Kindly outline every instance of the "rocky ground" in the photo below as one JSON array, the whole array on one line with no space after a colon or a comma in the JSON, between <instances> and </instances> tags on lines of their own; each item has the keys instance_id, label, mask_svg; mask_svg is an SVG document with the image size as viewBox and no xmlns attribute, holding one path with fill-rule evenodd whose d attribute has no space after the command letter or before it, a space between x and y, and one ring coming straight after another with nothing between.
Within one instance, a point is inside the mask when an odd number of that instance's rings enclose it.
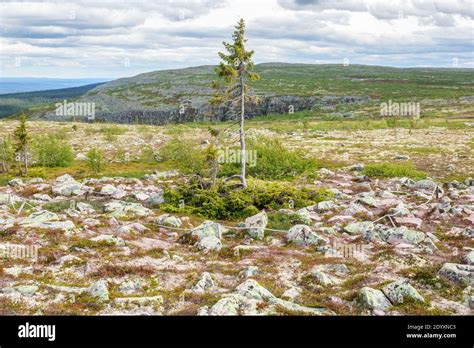
<instances>
[{"instance_id":1,"label":"rocky ground","mask_svg":"<svg viewBox=\"0 0 474 348\"><path fill-rule=\"evenodd\" d=\"M287 209L281 213L296 213L304 222L284 231L267 230L267 211L238 222L210 221L186 216L165 214L158 209L163 200L163 188L179 176L176 172L160 172L137 179L110 177L76 179L66 174L52 180L34 179L13 179L5 186L0 186L0 242L4 257L0 258L0 313L5 314L91 314L215 315L290 314L325 315L360 314L391 315L418 314L472 314L474 304L474 179L441 185L429 179L415 181L406 178L370 179L361 175L362 164L333 171L322 168L312 186L325 187L334 193L333 199L294 211ZM10 257L14 245L37 245L37 257Z\"/></svg>"}]
</instances>

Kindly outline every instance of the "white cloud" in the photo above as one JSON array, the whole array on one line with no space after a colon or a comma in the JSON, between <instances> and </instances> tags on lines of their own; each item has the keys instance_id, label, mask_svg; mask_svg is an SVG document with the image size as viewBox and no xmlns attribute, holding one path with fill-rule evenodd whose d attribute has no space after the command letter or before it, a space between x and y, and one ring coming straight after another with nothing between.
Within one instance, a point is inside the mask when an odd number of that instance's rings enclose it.
<instances>
[{"instance_id":1,"label":"white cloud","mask_svg":"<svg viewBox=\"0 0 474 348\"><path fill-rule=\"evenodd\" d=\"M353 63L404 66L451 66L452 58L457 56L460 67L473 67L473 6L470 0L445 1L441 0L346 1L312 0L213 0L121 1L82 1L6 2L1 3L0 74L8 76L120 77L153 70L217 63L217 50L222 49L222 41L230 39L234 24L241 17L246 19L250 47L256 51L255 62L275 61L340 63L345 56ZM14 62L21 56L21 67ZM127 58L130 64L123 64Z\"/></svg>"}]
</instances>

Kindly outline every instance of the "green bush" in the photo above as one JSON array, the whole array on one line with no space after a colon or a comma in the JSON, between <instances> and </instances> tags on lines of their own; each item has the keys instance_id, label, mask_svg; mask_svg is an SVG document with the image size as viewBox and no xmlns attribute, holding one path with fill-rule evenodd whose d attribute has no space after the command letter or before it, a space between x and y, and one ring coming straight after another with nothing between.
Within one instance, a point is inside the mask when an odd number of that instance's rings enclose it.
<instances>
[{"instance_id":1,"label":"green bush","mask_svg":"<svg viewBox=\"0 0 474 348\"><path fill-rule=\"evenodd\" d=\"M124 134L128 131L126 130L128 129L117 126L109 126L105 127L100 128L100 132L107 136L115 136Z\"/></svg>"},{"instance_id":2,"label":"green bush","mask_svg":"<svg viewBox=\"0 0 474 348\"><path fill-rule=\"evenodd\" d=\"M250 176L261 179L279 180L293 178L305 174L309 174L319 168L318 163L315 158L308 157L300 150L289 149L284 146L279 139L272 139L261 136L253 139L248 137L247 146L247 150L255 151L257 158L255 166L247 165L247 172ZM240 168L240 163L225 163L222 167L221 176L229 176L238 173Z\"/></svg>"},{"instance_id":3,"label":"green bush","mask_svg":"<svg viewBox=\"0 0 474 348\"><path fill-rule=\"evenodd\" d=\"M416 170L411 163L398 164L390 163L382 163L378 164L370 164L365 166L362 173L367 176L372 177L408 177L414 179L421 179L426 177L426 173L422 171Z\"/></svg>"},{"instance_id":4,"label":"green bush","mask_svg":"<svg viewBox=\"0 0 474 348\"><path fill-rule=\"evenodd\" d=\"M247 189L233 189L229 186L225 186L220 182L210 189L203 189L196 185L191 184L181 185L175 188L165 188L164 196L166 204L161 205L159 208L165 211L174 213L179 212L196 215L211 219L235 219L247 217L253 215L263 209L270 210L274 210L282 208L287 208L290 202L294 203L295 208L299 208L311 205L323 200L329 199L332 195L327 190L318 188L299 188L291 185L278 183L261 183L254 185L251 183ZM180 208L182 202L184 202L184 208Z\"/></svg>"},{"instance_id":5,"label":"green bush","mask_svg":"<svg viewBox=\"0 0 474 348\"><path fill-rule=\"evenodd\" d=\"M105 165L104 157L102 151L96 148L92 148L87 152L86 157L87 158L86 163L89 169L96 173L98 173L102 171Z\"/></svg>"},{"instance_id":6,"label":"green bush","mask_svg":"<svg viewBox=\"0 0 474 348\"><path fill-rule=\"evenodd\" d=\"M173 138L159 149L159 156L161 161L169 161L174 162L177 168L184 174L196 174L202 176L206 176L207 169L206 160L204 152L199 148L197 144L190 140L186 139Z\"/></svg>"},{"instance_id":7,"label":"green bush","mask_svg":"<svg viewBox=\"0 0 474 348\"><path fill-rule=\"evenodd\" d=\"M13 145L9 137L4 138L0 136L0 172L8 172L14 161L14 150Z\"/></svg>"},{"instance_id":8,"label":"green bush","mask_svg":"<svg viewBox=\"0 0 474 348\"><path fill-rule=\"evenodd\" d=\"M304 224L304 220L300 216L296 214L288 214L277 212L275 212L268 215L268 227L272 229L285 230L289 229L296 224Z\"/></svg>"},{"instance_id":9,"label":"green bush","mask_svg":"<svg viewBox=\"0 0 474 348\"><path fill-rule=\"evenodd\" d=\"M67 167L71 165L74 160L74 156L70 145L65 141L61 139L54 135L45 135L37 138L35 143L35 147L37 159L38 164L44 167Z\"/></svg>"}]
</instances>

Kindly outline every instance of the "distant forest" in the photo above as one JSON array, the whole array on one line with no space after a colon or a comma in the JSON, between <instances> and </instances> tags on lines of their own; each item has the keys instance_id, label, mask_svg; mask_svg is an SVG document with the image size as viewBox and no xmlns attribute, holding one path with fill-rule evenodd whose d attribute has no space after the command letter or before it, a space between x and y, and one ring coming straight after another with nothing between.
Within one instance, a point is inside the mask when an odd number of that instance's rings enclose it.
<instances>
[{"instance_id":1,"label":"distant forest","mask_svg":"<svg viewBox=\"0 0 474 348\"><path fill-rule=\"evenodd\" d=\"M23 110L37 105L44 104L54 103L65 99L77 97L104 83L102 82L76 87L32 92L16 93L6 94L0 95L0 118L4 118L17 113Z\"/></svg>"}]
</instances>

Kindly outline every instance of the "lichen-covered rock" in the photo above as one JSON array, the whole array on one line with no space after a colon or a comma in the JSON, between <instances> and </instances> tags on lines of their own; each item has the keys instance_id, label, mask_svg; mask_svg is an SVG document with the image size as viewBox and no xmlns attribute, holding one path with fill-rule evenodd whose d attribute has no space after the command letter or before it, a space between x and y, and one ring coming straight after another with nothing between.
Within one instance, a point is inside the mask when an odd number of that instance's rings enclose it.
<instances>
[{"instance_id":1,"label":"lichen-covered rock","mask_svg":"<svg viewBox=\"0 0 474 348\"><path fill-rule=\"evenodd\" d=\"M474 251L471 251L465 255L463 259L464 259L465 262L469 265L474 265Z\"/></svg>"},{"instance_id":2,"label":"lichen-covered rock","mask_svg":"<svg viewBox=\"0 0 474 348\"><path fill-rule=\"evenodd\" d=\"M13 291L22 295L22 296L31 297L35 295L35 294L39 289L40 288L36 285L19 285L12 288ZM4 288L4 293L7 292Z\"/></svg>"},{"instance_id":3,"label":"lichen-covered rock","mask_svg":"<svg viewBox=\"0 0 474 348\"><path fill-rule=\"evenodd\" d=\"M262 286L256 281L252 279L248 279L240 284L235 290L236 293L248 298L259 300L267 301L276 297L273 294Z\"/></svg>"},{"instance_id":4,"label":"lichen-covered rock","mask_svg":"<svg viewBox=\"0 0 474 348\"><path fill-rule=\"evenodd\" d=\"M196 244L196 245L200 250L207 251L217 251L221 249L222 247L222 243L220 239L214 236L208 236L199 240Z\"/></svg>"},{"instance_id":5,"label":"lichen-covered rock","mask_svg":"<svg viewBox=\"0 0 474 348\"><path fill-rule=\"evenodd\" d=\"M287 312L292 312L296 314L316 315L320 316L321 315L333 315L335 313L325 308L316 308L303 306L293 302L284 300L279 298L275 298L270 301L271 303L283 309Z\"/></svg>"},{"instance_id":6,"label":"lichen-covered rock","mask_svg":"<svg viewBox=\"0 0 474 348\"><path fill-rule=\"evenodd\" d=\"M360 234L362 235L374 230L374 226L373 222L369 221L364 221L360 222L357 222L349 224L344 227L344 232L348 233L352 235L356 235Z\"/></svg>"},{"instance_id":7,"label":"lichen-covered rock","mask_svg":"<svg viewBox=\"0 0 474 348\"><path fill-rule=\"evenodd\" d=\"M151 210L137 203L121 201L113 201L108 203L104 204L104 211L110 213L111 216L118 218L122 217L135 216L142 216L142 217L150 215L152 212Z\"/></svg>"},{"instance_id":8,"label":"lichen-covered rock","mask_svg":"<svg viewBox=\"0 0 474 348\"><path fill-rule=\"evenodd\" d=\"M304 208L297 210L295 213L298 217L300 221L304 224L308 224L308 225L312 223L311 215L307 208Z\"/></svg>"},{"instance_id":9,"label":"lichen-covered rock","mask_svg":"<svg viewBox=\"0 0 474 348\"><path fill-rule=\"evenodd\" d=\"M392 304L402 304L406 299L410 299L414 301L424 302L424 298L419 294L417 290L406 281L401 279L400 281L396 281L384 286L382 290L384 294L385 294Z\"/></svg>"},{"instance_id":10,"label":"lichen-covered rock","mask_svg":"<svg viewBox=\"0 0 474 348\"><path fill-rule=\"evenodd\" d=\"M143 285L142 281L138 279L134 279L136 280L129 280L122 282L118 288L118 292L119 291L123 293L134 293L142 289Z\"/></svg>"},{"instance_id":11,"label":"lichen-covered rock","mask_svg":"<svg viewBox=\"0 0 474 348\"><path fill-rule=\"evenodd\" d=\"M317 268L313 268L311 272L311 274L320 284L324 286L333 285L338 283L337 279L325 273L319 269Z\"/></svg>"},{"instance_id":12,"label":"lichen-covered rock","mask_svg":"<svg viewBox=\"0 0 474 348\"><path fill-rule=\"evenodd\" d=\"M334 202L330 201L322 201L318 203L317 204L317 210L320 212L325 212L333 210L335 207L335 206Z\"/></svg>"},{"instance_id":13,"label":"lichen-covered rock","mask_svg":"<svg viewBox=\"0 0 474 348\"><path fill-rule=\"evenodd\" d=\"M54 213L50 212L46 210L42 210L31 214L26 218L20 221L20 225L25 227L32 228L67 231L71 230L75 228L74 222L68 220L64 221L59 221L60 219L58 215Z\"/></svg>"},{"instance_id":14,"label":"lichen-covered rock","mask_svg":"<svg viewBox=\"0 0 474 348\"><path fill-rule=\"evenodd\" d=\"M412 184L411 187L415 189L424 190L434 190L434 189L439 186L433 181L428 179L422 179Z\"/></svg>"},{"instance_id":15,"label":"lichen-covered rock","mask_svg":"<svg viewBox=\"0 0 474 348\"><path fill-rule=\"evenodd\" d=\"M250 237L260 240L264 238L264 234L268 221L268 217L265 211L263 211L253 216L246 218L245 222L245 226Z\"/></svg>"},{"instance_id":16,"label":"lichen-covered rock","mask_svg":"<svg viewBox=\"0 0 474 348\"><path fill-rule=\"evenodd\" d=\"M91 284L87 291L89 295L95 298L99 301L108 301L109 299L109 293L107 283L105 280L100 280L96 282L92 284Z\"/></svg>"},{"instance_id":17,"label":"lichen-covered rock","mask_svg":"<svg viewBox=\"0 0 474 348\"><path fill-rule=\"evenodd\" d=\"M258 274L259 272L259 268L256 266L247 266L240 272L240 276L244 278L248 278Z\"/></svg>"},{"instance_id":18,"label":"lichen-covered rock","mask_svg":"<svg viewBox=\"0 0 474 348\"><path fill-rule=\"evenodd\" d=\"M48 202L52 200L52 198L47 194L35 193L37 194L33 194L32 198L39 201ZM1 198L0 200L1 202Z\"/></svg>"},{"instance_id":19,"label":"lichen-covered rock","mask_svg":"<svg viewBox=\"0 0 474 348\"><path fill-rule=\"evenodd\" d=\"M151 206L157 206L165 202L163 190L159 190L161 191L154 192L150 194L148 199L146 199L145 203Z\"/></svg>"},{"instance_id":20,"label":"lichen-covered rock","mask_svg":"<svg viewBox=\"0 0 474 348\"><path fill-rule=\"evenodd\" d=\"M207 272L203 272L201 276L197 283L191 287L191 290L195 292L202 293L213 290L216 286L215 280L211 274Z\"/></svg>"},{"instance_id":21,"label":"lichen-covered rock","mask_svg":"<svg viewBox=\"0 0 474 348\"><path fill-rule=\"evenodd\" d=\"M11 180L8 182L8 186L9 185L13 187L25 186L24 182L19 178L15 178Z\"/></svg>"},{"instance_id":22,"label":"lichen-covered rock","mask_svg":"<svg viewBox=\"0 0 474 348\"><path fill-rule=\"evenodd\" d=\"M83 194L86 191L87 187L85 187L80 183L76 181L73 177L68 174L64 174L56 179L52 186L52 192L56 195L64 196L79 195Z\"/></svg>"},{"instance_id":23,"label":"lichen-covered rock","mask_svg":"<svg viewBox=\"0 0 474 348\"><path fill-rule=\"evenodd\" d=\"M217 223L209 220L206 220L200 225L196 227L191 230L191 235L195 236L200 240L201 240L206 237L215 237L219 240L221 238L224 231L227 231L224 227Z\"/></svg>"},{"instance_id":24,"label":"lichen-covered rock","mask_svg":"<svg viewBox=\"0 0 474 348\"><path fill-rule=\"evenodd\" d=\"M44 222L55 221L61 220L57 214L46 210L40 210L42 211L35 212L31 214L20 222L20 225L27 226L32 226L37 225Z\"/></svg>"},{"instance_id":25,"label":"lichen-covered rock","mask_svg":"<svg viewBox=\"0 0 474 348\"><path fill-rule=\"evenodd\" d=\"M5 204L10 204L15 203L21 200L20 197L17 196L13 194L10 194L0 193L0 205Z\"/></svg>"},{"instance_id":26,"label":"lichen-covered rock","mask_svg":"<svg viewBox=\"0 0 474 348\"><path fill-rule=\"evenodd\" d=\"M399 227L390 228L383 230L379 231L381 238L385 241L391 244L407 243L416 245L425 240L426 234L420 231L409 229L404 226Z\"/></svg>"},{"instance_id":27,"label":"lichen-covered rock","mask_svg":"<svg viewBox=\"0 0 474 348\"><path fill-rule=\"evenodd\" d=\"M359 302L364 308L372 310L385 310L391 306L391 303L381 290L377 290L369 287L364 287L359 290L359 296L358 298Z\"/></svg>"},{"instance_id":28,"label":"lichen-covered rock","mask_svg":"<svg viewBox=\"0 0 474 348\"><path fill-rule=\"evenodd\" d=\"M90 239L90 241L96 242L97 243L104 242L111 245L120 246L125 246L125 242L122 238L111 235L100 235Z\"/></svg>"},{"instance_id":29,"label":"lichen-covered rock","mask_svg":"<svg viewBox=\"0 0 474 348\"><path fill-rule=\"evenodd\" d=\"M90 204L82 202L78 202L76 205L76 209L82 213L87 214L93 214L95 213L95 209Z\"/></svg>"},{"instance_id":30,"label":"lichen-covered rock","mask_svg":"<svg viewBox=\"0 0 474 348\"><path fill-rule=\"evenodd\" d=\"M182 226L182 221L178 218L169 214L162 214L155 220L156 224L164 226L180 228L178 227Z\"/></svg>"},{"instance_id":31,"label":"lichen-covered rock","mask_svg":"<svg viewBox=\"0 0 474 348\"><path fill-rule=\"evenodd\" d=\"M111 196L112 195L117 191L117 188L114 186L110 184L107 184L103 186L100 191L100 194L105 195Z\"/></svg>"},{"instance_id":32,"label":"lichen-covered rock","mask_svg":"<svg viewBox=\"0 0 474 348\"><path fill-rule=\"evenodd\" d=\"M257 309L257 301L250 299L238 294L231 294L231 295L221 298L217 303L212 306L206 314L213 316L225 316L248 315L254 315L258 314ZM201 311L201 315L203 314Z\"/></svg>"},{"instance_id":33,"label":"lichen-covered rock","mask_svg":"<svg viewBox=\"0 0 474 348\"><path fill-rule=\"evenodd\" d=\"M324 245L328 243L326 239L320 236L316 232L312 231L310 227L306 225L296 225L291 227L287 234L288 241L299 245Z\"/></svg>"},{"instance_id":34,"label":"lichen-covered rock","mask_svg":"<svg viewBox=\"0 0 474 348\"><path fill-rule=\"evenodd\" d=\"M474 266L472 265L457 264L451 263L445 263L439 271L439 275L456 283L465 285L469 285L474 286Z\"/></svg>"}]
</instances>

